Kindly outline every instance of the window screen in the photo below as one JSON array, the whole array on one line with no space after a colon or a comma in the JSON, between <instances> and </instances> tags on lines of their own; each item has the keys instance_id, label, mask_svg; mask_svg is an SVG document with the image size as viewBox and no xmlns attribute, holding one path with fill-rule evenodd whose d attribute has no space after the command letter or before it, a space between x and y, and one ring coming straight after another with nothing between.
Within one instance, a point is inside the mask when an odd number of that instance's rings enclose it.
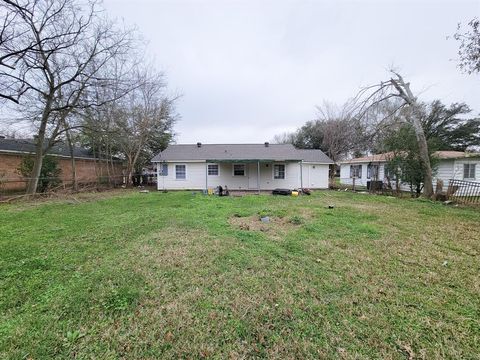
<instances>
[{"instance_id":1,"label":"window screen","mask_svg":"<svg viewBox=\"0 0 480 360\"><path fill-rule=\"evenodd\" d=\"M379 166L378 165L374 165L370 164L367 167L367 179L371 179L372 178L377 179L378 177Z\"/></svg>"},{"instance_id":2,"label":"window screen","mask_svg":"<svg viewBox=\"0 0 480 360\"><path fill-rule=\"evenodd\" d=\"M176 165L175 167L176 179L186 179L186 165Z\"/></svg>"},{"instance_id":3,"label":"window screen","mask_svg":"<svg viewBox=\"0 0 480 360\"><path fill-rule=\"evenodd\" d=\"M159 176L168 176L168 164L160 164L159 172Z\"/></svg>"},{"instance_id":4,"label":"window screen","mask_svg":"<svg viewBox=\"0 0 480 360\"><path fill-rule=\"evenodd\" d=\"M219 174L219 165L217 164L208 164L208 175L213 176L218 176Z\"/></svg>"},{"instance_id":5,"label":"window screen","mask_svg":"<svg viewBox=\"0 0 480 360\"><path fill-rule=\"evenodd\" d=\"M362 165L351 165L350 168L350 177L353 178L361 178L362 176Z\"/></svg>"},{"instance_id":6,"label":"window screen","mask_svg":"<svg viewBox=\"0 0 480 360\"><path fill-rule=\"evenodd\" d=\"M464 179L475 179L476 165L477 164L464 164Z\"/></svg>"},{"instance_id":7,"label":"window screen","mask_svg":"<svg viewBox=\"0 0 480 360\"><path fill-rule=\"evenodd\" d=\"M275 164L274 167L274 179L285 179L285 165L283 164Z\"/></svg>"},{"instance_id":8,"label":"window screen","mask_svg":"<svg viewBox=\"0 0 480 360\"><path fill-rule=\"evenodd\" d=\"M233 175L236 176L244 176L245 174L245 164L234 164L233 167Z\"/></svg>"}]
</instances>

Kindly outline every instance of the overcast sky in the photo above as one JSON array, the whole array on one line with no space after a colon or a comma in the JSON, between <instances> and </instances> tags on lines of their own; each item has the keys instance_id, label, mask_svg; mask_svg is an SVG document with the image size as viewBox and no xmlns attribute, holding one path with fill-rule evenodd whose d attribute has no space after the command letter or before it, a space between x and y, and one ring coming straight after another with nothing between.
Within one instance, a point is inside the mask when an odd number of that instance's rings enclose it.
<instances>
[{"instance_id":1,"label":"overcast sky","mask_svg":"<svg viewBox=\"0 0 480 360\"><path fill-rule=\"evenodd\" d=\"M458 44L448 37L454 34L458 22L465 23L480 14L480 1L300 1L219 1L103 0L110 16L123 18L126 23L136 25L149 43L148 48L159 68L166 72L170 91L183 94L177 105L181 118L176 127L177 143L228 143L261 142L271 140L275 134L294 130L317 115L315 107L325 100L340 104L357 93L360 87L387 79L386 70L393 65L402 72L422 100L440 99L447 103L464 101L473 108L476 115L480 112L480 75L461 75L455 61Z\"/></svg>"}]
</instances>

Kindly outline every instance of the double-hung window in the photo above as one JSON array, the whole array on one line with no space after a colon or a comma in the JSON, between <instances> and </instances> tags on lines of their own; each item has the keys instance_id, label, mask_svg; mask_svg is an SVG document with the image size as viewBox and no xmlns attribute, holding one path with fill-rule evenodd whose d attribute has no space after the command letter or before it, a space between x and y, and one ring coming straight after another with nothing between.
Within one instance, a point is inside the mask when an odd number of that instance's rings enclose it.
<instances>
[{"instance_id":1,"label":"double-hung window","mask_svg":"<svg viewBox=\"0 0 480 360\"><path fill-rule=\"evenodd\" d=\"M186 165L182 164L179 164L175 165L175 175L177 180L185 180L186 178Z\"/></svg>"},{"instance_id":2,"label":"double-hung window","mask_svg":"<svg viewBox=\"0 0 480 360\"><path fill-rule=\"evenodd\" d=\"M208 175L211 176L218 176L219 174L219 165L217 164L208 164L207 167L208 171Z\"/></svg>"},{"instance_id":3,"label":"double-hung window","mask_svg":"<svg viewBox=\"0 0 480 360\"><path fill-rule=\"evenodd\" d=\"M353 178L362 178L362 165L351 165L350 168L350 177Z\"/></svg>"},{"instance_id":4,"label":"double-hung window","mask_svg":"<svg viewBox=\"0 0 480 360\"><path fill-rule=\"evenodd\" d=\"M245 176L245 164L233 164L233 176Z\"/></svg>"},{"instance_id":5,"label":"double-hung window","mask_svg":"<svg viewBox=\"0 0 480 360\"><path fill-rule=\"evenodd\" d=\"M274 164L274 170L273 168L274 175L274 179L285 179L285 164Z\"/></svg>"},{"instance_id":6,"label":"double-hung window","mask_svg":"<svg viewBox=\"0 0 480 360\"><path fill-rule=\"evenodd\" d=\"M464 164L464 179L475 179L476 165L477 164L470 163L466 163L468 164Z\"/></svg>"},{"instance_id":7,"label":"double-hung window","mask_svg":"<svg viewBox=\"0 0 480 360\"><path fill-rule=\"evenodd\" d=\"M367 167L367 179L372 179L370 178L377 179L378 179L379 167L378 165L369 164Z\"/></svg>"},{"instance_id":8,"label":"double-hung window","mask_svg":"<svg viewBox=\"0 0 480 360\"><path fill-rule=\"evenodd\" d=\"M164 163L163 163L159 165L159 176L168 176L168 164Z\"/></svg>"}]
</instances>

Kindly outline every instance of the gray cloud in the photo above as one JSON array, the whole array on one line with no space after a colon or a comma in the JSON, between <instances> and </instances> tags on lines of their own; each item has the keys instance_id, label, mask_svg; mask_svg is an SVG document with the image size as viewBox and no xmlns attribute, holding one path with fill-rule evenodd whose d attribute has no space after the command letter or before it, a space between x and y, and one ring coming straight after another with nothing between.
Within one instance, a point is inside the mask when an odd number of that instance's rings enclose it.
<instances>
[{"instance_id":1,"label":"gray cloud","mask_svg":"<svg viewBox=\"0 0 480 360\"><path fill-rule=\"evenodd\" d=\"M458 22L466 22L480 11L479 1L423 2L371 1L367 2L272 1L150 1L104 0L109 14L124 18L127 23L136 24L149 42L149 49L154 55L159 67L166 71L171 89L184 94L177 107L183 119L177 124L178 142L261 142L271 139L274 134L294 129L315 116L315 106L325 100L341 103L356 93L360 87L383 79L387 76L386 69L392 65L399 67L423 100L439 98L446 102L465 101L478 113L480 109L480 77L461 74L452 60L456 57L457 43L446 38L454 33Z\"/></svg>"}]
</instances>

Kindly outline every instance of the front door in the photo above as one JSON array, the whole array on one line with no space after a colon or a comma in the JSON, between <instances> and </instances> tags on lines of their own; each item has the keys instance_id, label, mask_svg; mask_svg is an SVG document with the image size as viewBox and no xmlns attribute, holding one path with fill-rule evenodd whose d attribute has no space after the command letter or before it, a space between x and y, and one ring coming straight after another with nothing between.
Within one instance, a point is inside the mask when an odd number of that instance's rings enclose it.
<instances>
[{"instance_id":1,"label":"front door","mask_svg":"<svg viewBox=\"0 0 480 360\"><path fill-rule=\"evenodd\" d=\"M252 190L256 190L257 188L258 183L257 182L257 163L249 163L248 166L248 189Z\"/></svg>"}]
</instances>

